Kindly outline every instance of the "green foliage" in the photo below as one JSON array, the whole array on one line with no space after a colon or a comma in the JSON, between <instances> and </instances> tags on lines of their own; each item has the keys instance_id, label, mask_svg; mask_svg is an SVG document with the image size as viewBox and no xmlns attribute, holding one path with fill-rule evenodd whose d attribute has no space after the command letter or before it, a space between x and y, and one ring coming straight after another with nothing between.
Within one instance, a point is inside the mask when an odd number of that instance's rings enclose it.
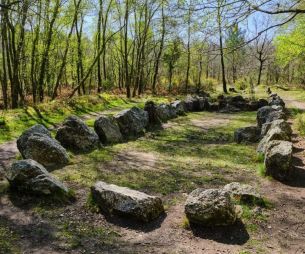
<instances>
[{"instance_id":1,"label":"green foliage","mask_svg":"<svg viewBox=\"0 0 305 254\"><path fill-rule=\"evenodd\" d=\"M212 78L207 78L209 79L204 79L202 82L203 85L202 86L204 91L211 92L215 92L216 88L218 84L218 81L217 80Z\"/></svg>"},{"instance_id":2,"label":"green foliage","mask_svg":"<svg viewBox=\"0 0 305 254\"><path fill-rule=\"evenodd\" d=\"M302 136L305 136L305 114L298 114L297 117L297 128L299 132Z\"/></svg>"}]
</instances>

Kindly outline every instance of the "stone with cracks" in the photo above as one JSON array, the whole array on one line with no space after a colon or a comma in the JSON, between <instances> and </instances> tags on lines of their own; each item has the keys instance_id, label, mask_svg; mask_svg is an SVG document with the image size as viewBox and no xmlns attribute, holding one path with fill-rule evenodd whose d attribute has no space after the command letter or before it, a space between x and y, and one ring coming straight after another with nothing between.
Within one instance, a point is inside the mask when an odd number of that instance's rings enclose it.
<instances>
[{"instance_id":1,"label":"stone with cracks","mask_svg":"<svg viewBox=\"0 0 305 254\"><path fill-rule=\"evenodd\" d=\"M51 175L42 165L37 162L33 160L29 159L30 160L22 160L14 162L10 168L7 173L7 178L10 184L11 188L19 192L40 195L48 195L53 196L58 198L69 197L69 192L66 186Z\"/></svg>"},{"instance_id":2,"label":"stone with cracks","mask_svg":"<svg viewBox=\"0 0 305 254\"><path fill-rule=\"evenodd\" d=\"M278 180L284 180L288 178L290 174L291 170L291 164L293 147L291 142L287 141L274 140L274 141L269 142L269 143L266 149L265 159L265 163L266 175L269 175Z\"/></svg>"},{"instance_id":3,"label":"stone with cracks","mask_svg":"<svg viewBox=\"0 0 305 254\"><path fill-rule=\"evenodd\" d=\"M267 134L269 130L277 127L279 128L289 136L291 137L292 135L292 130L290 124L283 119L278 119L280 120L275 120L271 122L266 123L262 125L261 133L261 137L263 137Z\"/></svg>"},{"instance_id":4,"label":"stone with cracks","mask_svg":"<svg viewBox=\"0 0 305 254\"><path fill-rule=\"evenodd\" d=\"M254 204L263 204L264 202L263 198L261 196L255 189L255 188L250 185L246 184L242 184L237 182L233 182L224 186L223 191L228 192L233 199L239 201L243 203Z\"/></svg>"},{"instance_id":5,"label":"stone with cracks","mask_svg":"<svg viewBox=\"0 0 305 254\"><path fill-rule=\"evenodd\" d=\"M122 134L125 139L131 139L136 138L144 134L145 133L145 129L148 125L149 121L148 113L140 108L134 107L133 108L121 111L121 112L114 116L114 117L118 123L120 130Z\"/></svg>"},{"instance_id":6,"label":"stone with cracks","mask_svg":"<svg viewBox=\"0 0 305 254\"><path fill-rule=\"evenodd\" d=\"M66 148L76 152L89 152L99 147L100 142L97 134L92 130L79 118L75 116L71 116L66 118L62 126L58 130L55 138Z\"/></svg>"},{"instance_id":7,"label":"stone with cracks","mask_svg":"<svg viewBox=\"0 0 305 254\"><path fill-rule=\"evenodd\" d=\"M95 131L98 135L100 140L103 144L112 144L119 143L123 141L123 138L119 128L118 123L113 119L115 118L105 116L101 116L95 121L94 126Z\"/></svg>"},{"instance_id":8,"label":"stone with cracks","mask_svg":"<svg viewBox=\"0 0 305 254\"><path fill-rule=\"evenodd\" d=\"M159 217L164 211L162 200L158 197L148 195L142 192L137 191L124 187L117 186L112 184L108 184L100 181L91 187L91 191L93 200L99 207L103 211L107 213L114 213L120 215L129 217L139 221L148 222L153 220Z\"/></svg>"},{"instance_id":9,"label":"stone with cracks","mask_svg":"<svg viewBox=\"0 0 305 254\"><path fill-rule=\"evenodd\" d=\"M23 132L21 136L17 139L17 145L18 149L23 157L25 157L23 152L25 151L27 144L28 138L32 135L36 133L43 134L51 138L51 134L49 130L47 128L40 124L36 124L38 125L35 125Z\"/></svg>"},{"instance_id":10,"label":"stone with cracks","mask_svg":"<svg viewBox=\"0 0 305 254\"><path fill-rule=\"evenodd\" d=\"M267 122L268 121L270 121L270 119L268 118L271 112L273 112L278 111L270 106L263 106L265 107L260 108L257 113L257 121L258 127L260 127L261 128L263 124Z\"/></svg>"},{"instance_id":11,"label":"stone with cracks","mask_svg":"<svg viewBox=\"0 0 305 254\"><path fill-rule=\"evenodd\" d=\"M32 159L36 161L41 164L48 169L55 169L63 167L69 163L69 156L66 150L61 145L58 141L44 134L35 133L29 137L26 143L27 144L26 148L22 152L24 159Z\"/></svg>"},{"instance_id":12,"label":"stone with cracks","mask_svg":"<svg viewBox=\"0 0 305 254\"><path fill-rule=\"evenodd\" d=\"M240 128L235 131L234 134L234 138L235 142L240 143L244 142L247 143L253 143L258 142L258 141L260 138L260 128L259 128L256 126L250 126L248 127Z\"/></svg>"},{"instance_id":13,"label":"stone with cracks","mask_svg":"<svg viewBox=\"0 0 305 254\"><path fill-rule=\"evenodd\" d=\"M291 140L291 136L287 135L288 134L279 127L275 127L275 128L270 129L260 142L257 148L257 152L260 153L265 154L267 146L270 141L277 140L289 141Z\"/></svg>"},{"instance_id":14,"label":"stone with cracks","mask_svg":"<svg viewBox=\"0 0 305 254\"><path fill-rule=\"evenodd\" d=\"M229 193L221 190L215 189L203 190L205 189L195 189L188 197L185 206L185 213L187 217L191 223L200 224L206 226L221 226L234 224L238 216L237 210L230 197Z\"/></svg>"}]
</instances>

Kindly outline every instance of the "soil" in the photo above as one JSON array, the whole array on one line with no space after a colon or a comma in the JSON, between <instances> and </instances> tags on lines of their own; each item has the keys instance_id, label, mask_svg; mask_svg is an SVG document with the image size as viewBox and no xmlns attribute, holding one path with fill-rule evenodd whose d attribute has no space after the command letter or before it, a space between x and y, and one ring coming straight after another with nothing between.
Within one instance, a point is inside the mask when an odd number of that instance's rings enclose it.
<instances>
[{"instance_id":1,"label":"soil","mask_svg":"<svg viewBox=\"0 0 305 254\"><path fill-rule=\"evenodd\" d=\"M294 134L293 138L294 148L293 168L295 169L290 181L283 183L251 174L241 176L250 182L259 182L261 192L272 204L272 208L259 211L265 216L267 220L258 220L256 224L258 228L250 237L248 230L241 221L230 227L205 228L192 225L188 226L182 225L184 219L183 204L187 194L181 194L176 197L177 203L170 206L166 212L165 216L149 224L144 225L114 217L105 216L101 214L88 211L85 206L89 190L76 186L72 186L76 191L76 201L62 206L58 204L61 214L56 217L43 216L33 211L32 206L35 201L28 197L16 196L9 194L0 194L0 222L5 221L9 228L17 232L21 237L17 243L25 253L133 253L197 253L213 254L236 253L305 253L305 139ZM110 245L98 239L81 239L80 247L73 249L69 248L55 237L57 229L56 225L68 219L72 223L84 222L94 225L103 226L116 232L121 236L119 241ZM126 170L130 167L138 166L146 170L155 170L159 159L152 153L145 153L137 151L129 151L127 152L119 152L108 166L116 170ZM227 124L230 116L225 114L216 114L213 120L204 118L191 121L191 124L204 129ZM0 146L0 160L2 164L7 166L11 160L15 158L17 153L15 142L13 141ZM289 105L305 106L298 102L289 101ZM232 174L232 180L237 180L241 175ZM165 126L169 129L177 123L170 123ZM246 247L247 252L239 252Z\"/></svg>"}]
</instances>

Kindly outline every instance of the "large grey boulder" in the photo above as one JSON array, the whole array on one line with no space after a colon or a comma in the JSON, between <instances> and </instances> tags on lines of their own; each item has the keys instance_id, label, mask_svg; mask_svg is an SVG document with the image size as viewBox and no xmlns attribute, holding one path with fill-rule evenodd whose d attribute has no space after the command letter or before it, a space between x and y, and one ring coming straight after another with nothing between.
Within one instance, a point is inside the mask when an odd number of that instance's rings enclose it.
<instances>
[{"instance_id":1,"label":"large grey boulder","mask_svg":"<svg viewBox=\"0 0 305 254\"><path fill-rule=\"evenodd\" d=\"M253 143L257 142L260 138L260 128L259 128L256 126L250 126L248 127L240 128L235 131L234 134L234 138L235 142L240 143L244 142L247 143Z\"/></svg>"},{"instance_id":2,"label":"large grey boulder","mask_svg":"<svg viewBox=\"0 0 305 254\"><path fill-rule=\"evenodd\" d=\"M69 157L65 149L61 146L59 142L52 138L50 133L44 126L40 125L35 125L27 130L18 138L17 142L17 146L21 154L24 159L32 159L43 165L45 167L49 169L56 169L66 165L69 163Z\"/></svg>"},{"instance_id":3,"label":"large grey boulder","mask_svg":"<svg viewBox=\"0 0 305 254\"><path fill-rule=\"evenodd\" d=\"M121 111L121 112L114 116L114 117L118 123L121 132L124 138L129 139L136 138L144 134L145 133L145 129L148 125L149 122L148 113L140 108L134 107L133 108Z\"/></svg>"},{"instance_id":4,"label":"large grey boulder","mask_svg":"<svg viewBox=\"0 0 305 254\"><path fill-rule=\"evenodd\" d=\"M113 119L115 118L105 116L101 116L95 121L94 126L95 131L98 135L100 140L103 144L110 144L119 143L123 141L123 138L119 128L118 123Z\"/></svg>"},{"instance_id":5,"label":"large grey boulder","mask_svg":"<svg viewBox=\"0 0 305 254\"><path fill-rule=\"evenodd\" d=\"M260 127L261 128L263 124L267 122L268 120L269 115L272 111L273 112L277 110L275 109L270 106L265 106L261 108L260 108L257 113L257 121L258 127Z\"/></svg>"},{"instance_id":6,"label":"large grey boulder","mask_svg":"<svg viewBox=\"0 0 305 254\"><path fill-rule=\"evenodd\" d=\"M231 198L242 203L255 204L259 204L263 205L264 201L260 194L255 190L255 188L250 185L246 184L242 184L237 182L233 182L224 186L223 191L227 192L230 194Z\"/></svg>"},{"instance_id":7,"label":"large grey boulder","mask_svg":"<svg viewBox=\"0 0 305 254\"><path fill-rule=\"evenodd\" d=\"M23 193L32 193L38 195L50 195L58 198L69 197L69 192L66 186L55 178L40 164L33 160L29 159L30 160L21 160L13 163L11 167L7 172L7 178L9 182L12 189L19 191Z\"/></svg>"},{"instance_id":8,"label":"large grey boulder","mask_svg":"<svg viewBox=\"0 0 305 254\"><path fill-rule=\"evenodd\" d=\"M149 123L149 127L152 128L154 128L162 126L162 121L159 115L158 107L157 104L152 101L147 101L145 104L144 109L148 114Z\"/></svg>"},{"instance_id":9,"label":"large grey boulder","mask_svg":"<svg viewBox=\"0 0 305 254\"><path fill-rule=\"evenodd\" d=\"M267 146L270 141L277 140L289 141L291 140L291 136L290 136L284 131L279 127L275 127L275 128L270 129L267 133L262 139L259 144L257 148L257 152L260 153L265 154Z\"/></svg>"},{"instance_id":10,"label":"large grey boulder","mask_svg":"<svg viewBox=\"0 0 305 254\"><path fill-rule=\"evenodd\" d=\"M41 164L48 169L55 169L63 167L69 163L69 156L66 150L61 145L58 141L46 135L42 134L33 134L28 138L26 147L23 151L23 158L28 159L32 159L36 161Z\"/></svg>"},{"instance_id":11,"label":"large grey boulder","mask_svg":"<svg viewBox=\"0 0 305 254\"><path fill-rule=\"evenodd\" d=\"M221 190L215 189L203 190L205 189L195 189L188 197L185 206L185 213L190 222L207 226L221 226L234 224L238 216L237 210L230 197L229 193Z\"/></svg>"},{"instance_id":12,"label":"large grey boulder","mask_svg":"<svg viewBox=\"0 0 305 254\"><path fill-rule=\"evenodd\" d=\"M181 116L185 115L185 106L183 101L177 100L175 101L170 104L172 108L173 107L175 110L177 115Z\"/></svg>"},{"instance_id":13,"label":"large grey boulder","mask_svg":"<svg viewBox=\"0 0 305 254\"><path fill-rule=\"evenodd\" d=\"M43 134L51 138L51 134L49 130L47 128L40 124L36 124L38 125L35 125L23 132L21 136L17 139L17 145L18 149L23 157L24 157L24 152L27 146L27 143L28 139L31 135L39 133L39 134Z\"/></svg>"},{"instance_id":14,"label":"large grey boulder","mask_svg":"<svg viewBox=\"0 0 305 254\"><path fill-rule=\"evenodd\" d=\"M291 142L287 141L274 140L274 141L269 142L269 143L266 149L265 159L265 163L266 175L269 175L278 180L284 180L288 178L290 174L291 170L291 162L292 158L293 146Z\"/></svg>"},{"instance_id":15,"label":"large grey boulder","mask_svg":"<svg viewBox=\"0 0 305 254\"><path fill-rule=\"evenodd\" d=\"M89 152L97 148L100 145L99 136L92 130L79 118L75 116L71 116L66 118L61 127L57 131L55 138L66 148L76 152Z\"/></svg>"},{"instance_id":16,"label":"large grey boulder","mask_svg":"<svg viewBox=\"0 0 305 254\"><path fill-rule=\"evenodd\" d=\"M281 130L287 134L287 136L291 136L292 134L292 130L290 124L283 119L278 119L280 120L275 120L271 122L266 123L262 125L261 134L262 137L266 135L270 129L276 128L277 127L281 129Z\"/></svg>"},{"instance_id":17,"label":"large grey boulder","mask_svg":"<svg viewBox=\"0 0 305 254\"><path fill-rule=\"evenodd\" d=\"M91 191L93 200L99 207L103 211L107 213L113 213L133 218L133 219L148 222L160 216L164 212L164 208L162 204L162 200L157 197L148 195L144 193L127 188L105 183L100 181L91 187Z\"/></svg>"}]
</instances>

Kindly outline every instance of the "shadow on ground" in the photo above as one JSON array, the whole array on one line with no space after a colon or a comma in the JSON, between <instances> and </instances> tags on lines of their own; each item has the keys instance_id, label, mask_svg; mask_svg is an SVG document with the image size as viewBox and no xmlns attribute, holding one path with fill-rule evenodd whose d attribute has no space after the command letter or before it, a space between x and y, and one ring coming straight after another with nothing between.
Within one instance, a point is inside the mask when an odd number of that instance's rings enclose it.
<instances>
[{"instance_id":1,"label":"shadow on ground","mask_svg":"<svg viewBox=\"0 0 305 254\"><path fill-rule=\"evenodd\" d=\"M106 220L110 223L118 226L124 228L140 231L146 233L153 231L161 227L161 226L167 215L164 213L156 219L148 223L139 222L127 217L120 217L117 215L112 215L104 213L103 213L105 217Z\"/></svg>"},{"instance_id":2,"label":"shadow on ground","mask_svg":"<svg viewBox=\"0 0 305 254\"><path fill-rule=\"evenodd\" d=\"M212 240L221 243L233 245L242 245L246 243L249 239L250 237L242 221L237 221L234 225L230 226L208 227L204 227L199 225L191 224L191 229L194 235L194 236L199 237L205 239Z\"/></svg>"}]
</instances>

